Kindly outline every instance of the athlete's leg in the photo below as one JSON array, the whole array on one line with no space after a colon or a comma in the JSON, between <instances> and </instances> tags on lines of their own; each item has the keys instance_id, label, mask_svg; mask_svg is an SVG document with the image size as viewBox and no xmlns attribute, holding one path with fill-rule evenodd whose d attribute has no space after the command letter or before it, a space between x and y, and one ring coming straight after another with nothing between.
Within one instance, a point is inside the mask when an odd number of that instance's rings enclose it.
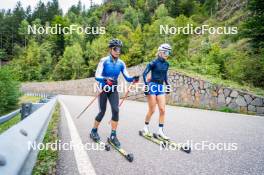
<instances>
[{"instance_id":1,"label":"athlete's leg","mask_svg":"<svg viewBox=\"0 0 264 175\"><path fill-rule=\"evenodd\" d=\"M165 116L165 111L166 99L164 94L160 95L158 95L157 98L157 102L159 110L159 115L160 113L159 118L159 122L160 124L164 124Z\"/></svg>"},{"instance_id":2,"label":"athlete's leg","mask_svg":"<svg viewBox=\"0 0 264 175\"><path fill-rule=\"evenodd\" d=\"M116 130L118 124L119 116L119 95L117 91L113 91L115 92L110 93L108 97L111 107L112 113L112 130Z\"/></svg>"},{"instance_id":3,"label":"athlete's leg","mask_svg":"<svg viewBox=\"0 0 264 175\"><path fill-rule=\"evenodd\" d=\"M120 143L118 139L117 140L116 130L118 125L119 115L119 96L117 91L115 91L110 94L109 94L108 98L111 105L112 114L112 118L111 123L112 129L110 137L111 141L115 146L119 147L120 145Z\"/></svg>"},{"instance_id":4,"label":"athlete's leg","mask_svg":"<svg viewBox=\"0 0 264 175\"><path fill-rule=\"evenodd\" d=\"M99 125L101 121L104 116L106 110L107 98L107 93L103 92L102 95L101 93L98 99L99 107L99 112L95 119L94 124L94 125L91 131L90 136L94 141L99 141L100 139L100 137L97 131Z\"/></svg>"},{"instance_id":5,"label":"athlete's leg","mask_svg":"<svg viewBox=\"0 0 264 175\"><path fill-rule=\"evenodd\" d=\"M99 109L99 113L97 115L95 119L94 126L94 128L98 128L99 125L105 114L107 103L107 94L108 93L104 92L99 96L98 101Z\"/></svg>"},{"instance_id":6,"label":"athlete's leg","mask_svg":"<svg viewBox=\"0 0 264 175\"><path fill-rule=\"evenodd\" d=\"M148 110L147 114L145 118L145 122L149 122L152 116L155 111L157 101L156 103L156 95L149 95L147 96L148 104Z\"/></svg>"},{"instance_id":7,"label":"athlete's leg","mask_svg":"<svg viewBox=\"0 0 264 175\"><path fill-rule=\"evenodd\" d=\"M159 118L159 128L158 132L161 137L165 139L169 139L169 137L168 137L164 134L163 129L165 117L165 111L166 99L164 94L161 94L157 96L157 102L159 110L160 115Z\"/></svg>"}]
</instances>

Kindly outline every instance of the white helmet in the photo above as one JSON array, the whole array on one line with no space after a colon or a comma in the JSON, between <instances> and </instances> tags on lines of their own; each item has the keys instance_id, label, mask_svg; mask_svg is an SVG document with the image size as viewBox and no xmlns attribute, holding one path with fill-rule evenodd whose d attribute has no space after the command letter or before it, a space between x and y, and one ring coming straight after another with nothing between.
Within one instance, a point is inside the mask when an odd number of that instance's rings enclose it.
<instances>
[{"instance_id":1,"label":"white helmet","mask_svg":"<svg viewBox=\"0 0 264 175\"><path fill-rule=\"evenodd\" d=\"M158 51L171 51L172 50L170 45L166 43L162 44L161 44L158 49Z\"/></svg>"}]
</instances>

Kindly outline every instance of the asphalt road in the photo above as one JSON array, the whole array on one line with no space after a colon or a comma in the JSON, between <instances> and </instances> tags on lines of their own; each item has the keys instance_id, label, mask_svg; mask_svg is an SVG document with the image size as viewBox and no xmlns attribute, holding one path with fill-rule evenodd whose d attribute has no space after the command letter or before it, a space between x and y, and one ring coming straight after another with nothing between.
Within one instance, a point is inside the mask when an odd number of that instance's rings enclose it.
<instances>
[{"instance_id":1,"label":"asphalt road","mask_svg":"<svg viewBox=\"0 0 264 175\"><path fill-rule=\"evenodd\" d=\"M193 149L191 153L187 154L181 151L172 149L166 150L160 150L159 146L148 141L138 135L138 131L143 128L145 115L147 110L147 104L143 102L129 101L125 101L120 110L120 122L117 133L123 148L129 152L134 153L134 161L130 163L116 151L112 149L108 152L100 150L88 150L84 152L87 153L96 174L101 175L119 175L166 174L170 175L175 174L251 174L264 174L264 118L261 117L196 109L171 106L166 106L166 116L165 131L172 140L179 142L192 142ZM94 118L98 112L97 102L94 103L84 114L79 120L75 118L86 105L91 101L93 97L81 96L60 96L59 98L65 105L77 130L83 144L92 142L89 137L89 133L93 124ZM59 152L59 160L57 170L58 174L68 175L79 174L78 165L73 151L65 150ZM62 108L62 113L59 132L63 144L72 140L70 131L65 116L65 112ZM107 111L98 131L103 141L109 136L111 129L108 123L111 117L110 105L108 104ZM156 131L158 127L158 109L150 122L150 127L151 131ZM202 141L206 145L210 144L213 149L213 144L219 144L220 149L225 148L226 150L210 150L207 146L204 150L200 150ZM194 149L195 142L198 149Z\"/></svg>"}]
</instances>

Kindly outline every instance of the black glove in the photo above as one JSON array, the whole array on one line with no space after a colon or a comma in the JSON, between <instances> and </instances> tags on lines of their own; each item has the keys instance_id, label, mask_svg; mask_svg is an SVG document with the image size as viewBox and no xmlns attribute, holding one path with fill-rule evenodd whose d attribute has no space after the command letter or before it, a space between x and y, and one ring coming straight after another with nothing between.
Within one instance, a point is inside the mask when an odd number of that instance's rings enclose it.
<instances>
[{"instance_id":1,"label":"black glove","mask_svg":"<svg viewBox=\"0 0 264 175\"><path fill-rule=\"evenodd\" d=\"M139 80L139 76L133 76L133 83L137 83Z\"/></svg>"}]
</instances>

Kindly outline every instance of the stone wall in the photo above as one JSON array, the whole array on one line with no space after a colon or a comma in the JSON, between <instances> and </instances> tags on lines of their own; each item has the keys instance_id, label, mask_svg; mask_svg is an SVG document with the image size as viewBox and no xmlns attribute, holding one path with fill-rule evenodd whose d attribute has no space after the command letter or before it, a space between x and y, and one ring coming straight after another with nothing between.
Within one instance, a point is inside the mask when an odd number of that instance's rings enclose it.
<instances>
[{"instance_id":1,"label":"stone wall","mask_svg":"<svg viewBox=\"0 0 264 175\"><path fill-rule=\"evenodd\" d=\"M250 93L237 90L226 87L219 85L210 83L210 82L188 76L174 71L169 71L169 81L172 87L172 92L167 96L167 100L168 104L195 107L209 109L215 109L228 108L238 112L245 113L264 115L264 98L255 95ZM95 79L93 78L89 78L85 79L53 82L26 83L22 85L22 92L38 92L60 94L83 95L95 95L94 89ZM144 65L140 65L127 69L131 75L135 75L142 74L145 67ZM130 93L128 99L143 101L147 101L142 91L137 93ZM121 75L120 77L120 82L124 81ZM121 99L124 94L120 93ZM142 77L141 80L142 83Z\"/></svg>"}]
</instances>

